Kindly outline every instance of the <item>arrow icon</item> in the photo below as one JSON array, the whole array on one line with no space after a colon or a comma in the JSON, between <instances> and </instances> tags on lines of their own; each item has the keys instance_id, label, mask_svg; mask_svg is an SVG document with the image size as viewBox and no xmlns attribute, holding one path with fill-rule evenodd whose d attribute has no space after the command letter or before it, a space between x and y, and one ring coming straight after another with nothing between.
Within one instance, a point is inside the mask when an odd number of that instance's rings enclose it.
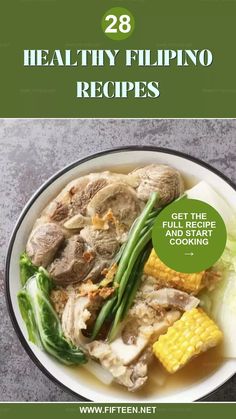
<instances>
[{"instance_id":1,"label":"arrow icon","mask_svg":"<svg viewBox=\"0 0 236 419\"><path fill-rule=\"evenodd\" d=\"M190 253L186 253L183 255L189 256L193 256L195 254L192 252L188 252Z\"/></svg>"}]
</instances>

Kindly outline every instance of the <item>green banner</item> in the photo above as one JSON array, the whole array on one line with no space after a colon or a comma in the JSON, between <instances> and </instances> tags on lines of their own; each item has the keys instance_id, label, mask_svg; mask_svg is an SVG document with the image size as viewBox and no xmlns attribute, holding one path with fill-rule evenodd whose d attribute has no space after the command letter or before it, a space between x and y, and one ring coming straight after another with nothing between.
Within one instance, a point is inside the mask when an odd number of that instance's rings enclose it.
<instances>
[{"instance_id":1,"label":"green banner","mask_svg":"<svg viewBox=\"0 0 236 419\"><path fill-rule=\"evenodd\" d=\"M90 0L83 2L76 0L9 0L1 2L0 49L0 117L178 117L236 117L235 36L236 2L220 0L125 0L104 0L97 2ZM114 65L107 55L108 51L118 50ZM81 86L89 86L89 96L81 98ZM34 66L32 51L36 51L37 62ZM120 7L127 9L127 15L118 11ZM86 56L82 65L82 49ZM114 13L108 13L110 9L115 9ZM91 88L91 82L95 83Z\"/></svg>"},{"instance_id":2,"label":"green banner","mask_svg":"<svg viewBox=\"0 0 236 419\"><path fill-rule=\"evenodd\" d=\"M215 419L219 419L224 416L230 419L235 417L235 405L221 403L215 404L211 403L183 404L119 404L70 403L36 403L32 404L28 403L12 403L6 404L0 403L0 415L1 419L30 419L34 416L34 419L42 419L42 417L55 417L58 419L64 419L68 417L71 419L82 416L88 419L101 418L119 417L127 417L131 418L136 417L156 417L159 419L199 419L199 417L207 417L207 415Z\"/></svg>"}]
</instances>

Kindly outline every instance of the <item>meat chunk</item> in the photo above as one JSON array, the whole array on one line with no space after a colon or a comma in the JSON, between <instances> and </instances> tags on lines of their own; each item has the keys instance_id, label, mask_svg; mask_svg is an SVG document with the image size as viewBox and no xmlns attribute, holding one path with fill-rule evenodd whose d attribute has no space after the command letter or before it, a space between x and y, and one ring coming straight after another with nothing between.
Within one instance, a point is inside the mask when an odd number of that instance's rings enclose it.
<instances>
[{"instance_id":1,"label":"meat chunk","mask_svg":"<svg viewBox=\"0 0 236 419\"><path fill-rule=\"evenodd\" d=\"M88 217L83 216L83 215L79 213L77 214L76 214L70 218L64 223L64 227L69 230L78 229L80 229L86 226L87 225L91 224L91 219Z\"/></svg>"},{"instance_id":2,"label":"meat chunk","mask_svg":"<svg viewBox=\"0 0 236 419\"><path fill-rule=\"evenodd\" d=\"M147 356L140 357L140 359L135 364L131 365L123 365L121 361L112 351L107 343L99 341L95 341L87 345L88 353L94 358L100 361L101 365L109 371L113 376L116 382L128 388L129 391L133 391L137 390L142 387L145 382L147 381L148 375L147 376L148 371L149 357Z\"/></svg>"},{"instance_id":3,"label":"meat chunk","mask_svg":"<svg viewBox=\"0 0 236 419\"><path fill-rule=\"evenodd\" d=\"M121 230L127 231L140 213L141 209L141 205L133 188L129 186L122 183L114 183L105 187L97 193L89 203L87 209L87 214L91 217L98 215L101 216L105 215L110 209L117 223L116 227Z\"/></svg>"},{"instance_id":4,"label":"meat chunk","mask_svg":"<svg viewBox=\"0 0 236 419\"><path fill-rule=\"evenodd\" d=\"M137 194L139 199L143 201L147 201L150 197L151 193L155 191L159 193L160 197L159 205L165 205L172 201L178 197L182 194L184 189L183 185L183 181L179 172L173 168L165 165L156 165L152 164L136 170L132 173L136 175L139 180L139 184L137 188Z\"/></svg>"},{"instance_id":5,"label":"meat chunk","mask_svg":"<svg viewBox=\"0 0 236 419\"><path fill-rule=\"evenodd\" d=\"M54 200L46 207L41 216L44 220L49 221L57 222L61 224L67 223L71 218L79 214L85 216L88 203L96 194L99 191L111 183L122 182L128 185L137 187L137 180L135 176L112 173L108 171L98 173L94 173L75 179L67 184ZM68 228L81 228L81 223L83 223L83 217L75 218L64 227ZM79 226L71 227L71 225L75 225L79 223Z\"/></svg>"},{"instance_id":6,"label":"meat chunk","mask_svg":"<svg viewBox=\"0 0 236 419\"><path fill-rule=\"evenodd\" d=\"M159 281L157 278L144 274L143 273L141 283L138 290L136 295L136 299L140 299L145 300L150 296L153 291L159 289L163 287L163 286Z\"/></svg>"},{"instance_id":7,"label":"meat chunk","mask_svg":"<svg viewBox=\"0 0 236 419\"><path fill-rule=\"evenodd\" d=\"M89 249L83 239L79 235L75 235L65 241L65 245L56 258L51 264L48 268L50 274L57 284L61 284L65 285L69 283L74 283L79 282L83 280L93 267L95 262L95 255L93 251Z\"/></svg>"},{"instance_id":8,"label":"meat chunk","mask_svg":"<svg viewBox=\"0 0 236 419\"><path fill-rule=\"evenodd\" d=\"M180 317L180 312L175 310L171 310L160 316L156 311L144 303L139 301L133 307L129 312L127 320L121 331L119 336L115 340L110 343L98 340L92 342L86 345L89 354L100 362L103 367L109 370L117 382L127 387L129 391L134 391L141 387L146 381L148 377L148 367L152 354L150 346L153 342L157 340L160 335L166 332L169 326ZM135 328L132 324L136 323Z\"/></svg>"},{"instance_id":9,"label":"meat chunk","mask_svg":"<svg viewBox=\"0 0 236 419\"><path fill-rule=\"evenodd\" d=\"M86 226L80 233L81 236L96 253L104 259L110 259L114 257L119 248L119 245L115 231L112 229L106 230L96 229L92 226Z\"/></svg>"},{"instance_id":10,"label":"meat chunk","mask_svg":"<svg viewBox=\"0 0 236 419\"><path fill-rule=\"evenodd\" d=\"M50 205L50 221L57 222L59 223L66 219L69 215L69 207L66 203L55 200Z\"/></svg>"},{"instance_id":11,"label":"meat chunk","mask_svg":"<svg viewBox=\"0 0 236 419\"><path fill-rule=\"evenodd\" d=\"M93 177L92 173L91 175L82 177L74 180L67 185L60 193L45 209L42 214L42 217L51 221L56 222L63 224L68 223L65 227L70 229L71 225L79 224L79 227L73 227L76 228L81 228L80 225L83 221L83 216L85 215L87 206L92 197L102 188L107 185L108 181L102 175L98 176L96 173ZM79 219L74 217L78 215L79 213L80 215ZM68 221L72 219L71 223Z\"/></svg>"},{"instance_id":12,"label":"meat chunk","mask_svg":"<svg viewBox=\"0 0 236 419\"><path fill-rule=\"evenodd\" d=\"M100 275L102 270L110 266L110 262L119 248L120 244L126 240L129 228L133 221L140 212L141 205L134 188L138 186L136 176L112 173L107 171L99 173L93 173L73 180L52 200L37 219L27 244L26 251L34 264L49 267L50 273L58 285L64 285L81 281L91 272L91 278L95 280ZM83 230L82 234L79 238L79 232ZM110 230L104 232L99 230ZM87 240L84 243L83 237Z\"/></svg>"},{"instance_id":13,"label":"meat chunk","mask_svg":"<svg viewBox=\"0 0 236 419\"><path fill-rule=\"evenodd\" d=\"M151 307L146 301L140 300L138 299L133 306L129 311L129 315L128 319L132 321L132 319L138 319L139 325L139 335L145 336L147 342L151 343L157 340L161 334L165 333L170 325L180 318L181 314L179 310L173 309L167 311L162 307L161 311L159 306L155 308ZM132 335L132 330L130 332Z\"/></svg>"},{"instance_id":14,"label":"meat chunk","mask_svg":"<svg viewBox=\"0 0 236 419\"><path fill-rule=\"evenodd\" d=\"M68 220L78 214L85 215L87 205L91 198L95 195L97 191L104 187L107 183L107 180L102 177L94 176L94 178L90 176L85 176L74 180L67 185L60 193L45 209L42 214L42 216L50 220L64 224Z\"/></svg>"},{"instance_id":15,"label":"meat chunk","mask_svg":"<svg viewBox=\"0 0 236 419\"><path fill-rule=\"evenodd\" d=\"M110 343L110 348L113 353L114 354L119 358L123 365L128 365L133 361L137 359L140 354L147 345L149 341L149 336L141 333L138 333L135 338L135 339L134 343L125 343L123 339L124 336L121 335L117 337L114 341ZM131 337L133 338L132 330L130 336Z\"/></svg>"},{"instance_id":16,"label":"meat chunk","mask_svg":"<svg viewBox=\"0 0 236 419\"><path fill-rule=\"evenodd\" d=\"M133 385L129 386L128 390L133 392L137 390L143 386L146 382L148 378L148 367L151 362L153 358L153 353L151 349L152 348L147 348L140 357L137 362L133 364L130 368L132 370L131 377L132 384Z\"/></svg>"},{"instance_id":17,"label":"meat chunk","mask_svg":"<svg viewBox=\"0 0 236 419\"><path fill-rule=\"evenodd\" d=\"M62 329L65 336L70 340L77 346L83 346L90 340L82 333L86 331L89 322L94 316L102 303L102 298L98 295L91 296L93 295L78 296L74 293L72 293L69 298L66 305L62 315Z\"/></svg>"},{"instance_id":18,"label":"meat chunk","mask_svg":"<svg viewBox=\"0 0 236 419\"><path fill-rule=\"evenodd\" d=\"M107 180L101 176L100 178L96 179L96 178L88 181L87 185L80 192L80 193L74 191L73 197L72 197L71 202L72 212L71 210L72 215L75 214L80 213L84 216L86 214L86 210L89 203L94 196L108 184Z\"/></svg>"},{"instance_id":19,"label":"meat chunk","mask_svg":"<svg viewBox=\"0 0 236 419\"><path fill-rule=\"evenodd\" d=\"M154 291L148 296L146 301L149 305L155 309L158 309L160 306L166 308L173 307L178 309L182 311L187 311L197 307L200 302L199 299L182 291L176 289L170 288L163 288L158 290Z\"/></svg>"},{"instance_id":20,"label":"meat chunk","mask_svg":"<svg viewBox=\"0 0 236 419\"><path fill-rule=\"evenodd\" d=\"M26 246L26 251L28 255L32 261L36 266L41 266L46 267L50 264L59 248L64 240L64 235L61 229L57 224L51 223L47 223L39 225L35 228L31 234Z\"/></svg>"},{"instance_id":21,"label":"meat chunk","mask_svg":"<svg viewBox=\"0 0 236 419\"><path fill-rule=\"evenodd\" d=\"M139 324L138 319L133 319L133 318L126 322L126 323L121 332L121 337L123 342L127 345L132 345L137 343L137 340L139 332Z\"/></svg>"},{"instance_id":22,"label":"meat chunk","mask_svg":"<svg viewBox=\"0 0 236 419\"><path fill-rule=\"evenodd\" d=\"M85 279L91 280L93 282L97 282L101 280L104 276L103 272L107 270L109 268L110 264L108 260L99 259L95 258L95 262L93 268L90 270Z\"/></svg>"}]
</instances>

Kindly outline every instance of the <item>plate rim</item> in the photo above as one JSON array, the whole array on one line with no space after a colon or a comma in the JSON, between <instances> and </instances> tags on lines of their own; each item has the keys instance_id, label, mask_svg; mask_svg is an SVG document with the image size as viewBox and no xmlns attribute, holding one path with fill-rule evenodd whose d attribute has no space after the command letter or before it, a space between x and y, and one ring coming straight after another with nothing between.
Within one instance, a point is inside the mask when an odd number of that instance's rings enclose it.
<instances>
[{"instance_id":1,"label":"plate rim","mask_svg":"<svg viewBox=\"0 0 236 419\"><path fill-rule=\"evenodd\" d=\"M124 146L106 149L95 153L89 154L82 158L78 159L59 170L47 179L33 194L25 204L15 224L10 237L7 248L4 276L4 291L7 308L14 330L24 349L33 362L41 371L48 378L59 387L82 402L94 402L74 391L51 374L45 366L39 360L30 347L22 332L15 315L10 292L10 268L12 251L17 233L25 217L33 204L46 189L55 181L69 171L80 165L89 161L108 154L133 151L147 151L173 155L183 158L204 167L218 176L231 186L236 193L236 186L231 179L210 164L198 158L186 153L173 149L158 146L140 145L131 145L127 146ZM236 372L234 372L228 379L211 391L200 398L195 400L197 402L202 401L207 397L213 394L218 390L229 380L234 376Z\"/></svg>"}]
</instances>

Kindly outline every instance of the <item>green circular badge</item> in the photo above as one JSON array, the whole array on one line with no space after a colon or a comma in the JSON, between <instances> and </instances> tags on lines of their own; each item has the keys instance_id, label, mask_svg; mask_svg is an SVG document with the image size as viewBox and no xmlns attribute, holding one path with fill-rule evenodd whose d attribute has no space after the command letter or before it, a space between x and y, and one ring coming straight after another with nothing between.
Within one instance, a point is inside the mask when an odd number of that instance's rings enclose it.
<instances>
[{"instance_id":1,"label":"green circular badge","mask_svg":"<svg viewBox=\"0 0 236 419\"><path fill-rule=\"evenodd\" d=\"M125 8L119 7L114 7L107 11L104 15L102 19L102 29L106 36L113 40L123 40L128 38L132 33L134 29L135 23L134 18L131 12Z\"/></svg>"},{"instance_id":2,"label":"green circular badge","mask_svg":"<svg viewBox=\"0 0 236 419\"><path fill-rule=\"evenodd\" d=\"M223 252L226 244L227 234L225 225L223 220L219 213L210 205L202 201L193 199L182 198L165 207L158 216L153 228L152 240L155 251L164 264L178 272L193 273L208 269L219 259Z\"/></svg>"}]
</instances>

